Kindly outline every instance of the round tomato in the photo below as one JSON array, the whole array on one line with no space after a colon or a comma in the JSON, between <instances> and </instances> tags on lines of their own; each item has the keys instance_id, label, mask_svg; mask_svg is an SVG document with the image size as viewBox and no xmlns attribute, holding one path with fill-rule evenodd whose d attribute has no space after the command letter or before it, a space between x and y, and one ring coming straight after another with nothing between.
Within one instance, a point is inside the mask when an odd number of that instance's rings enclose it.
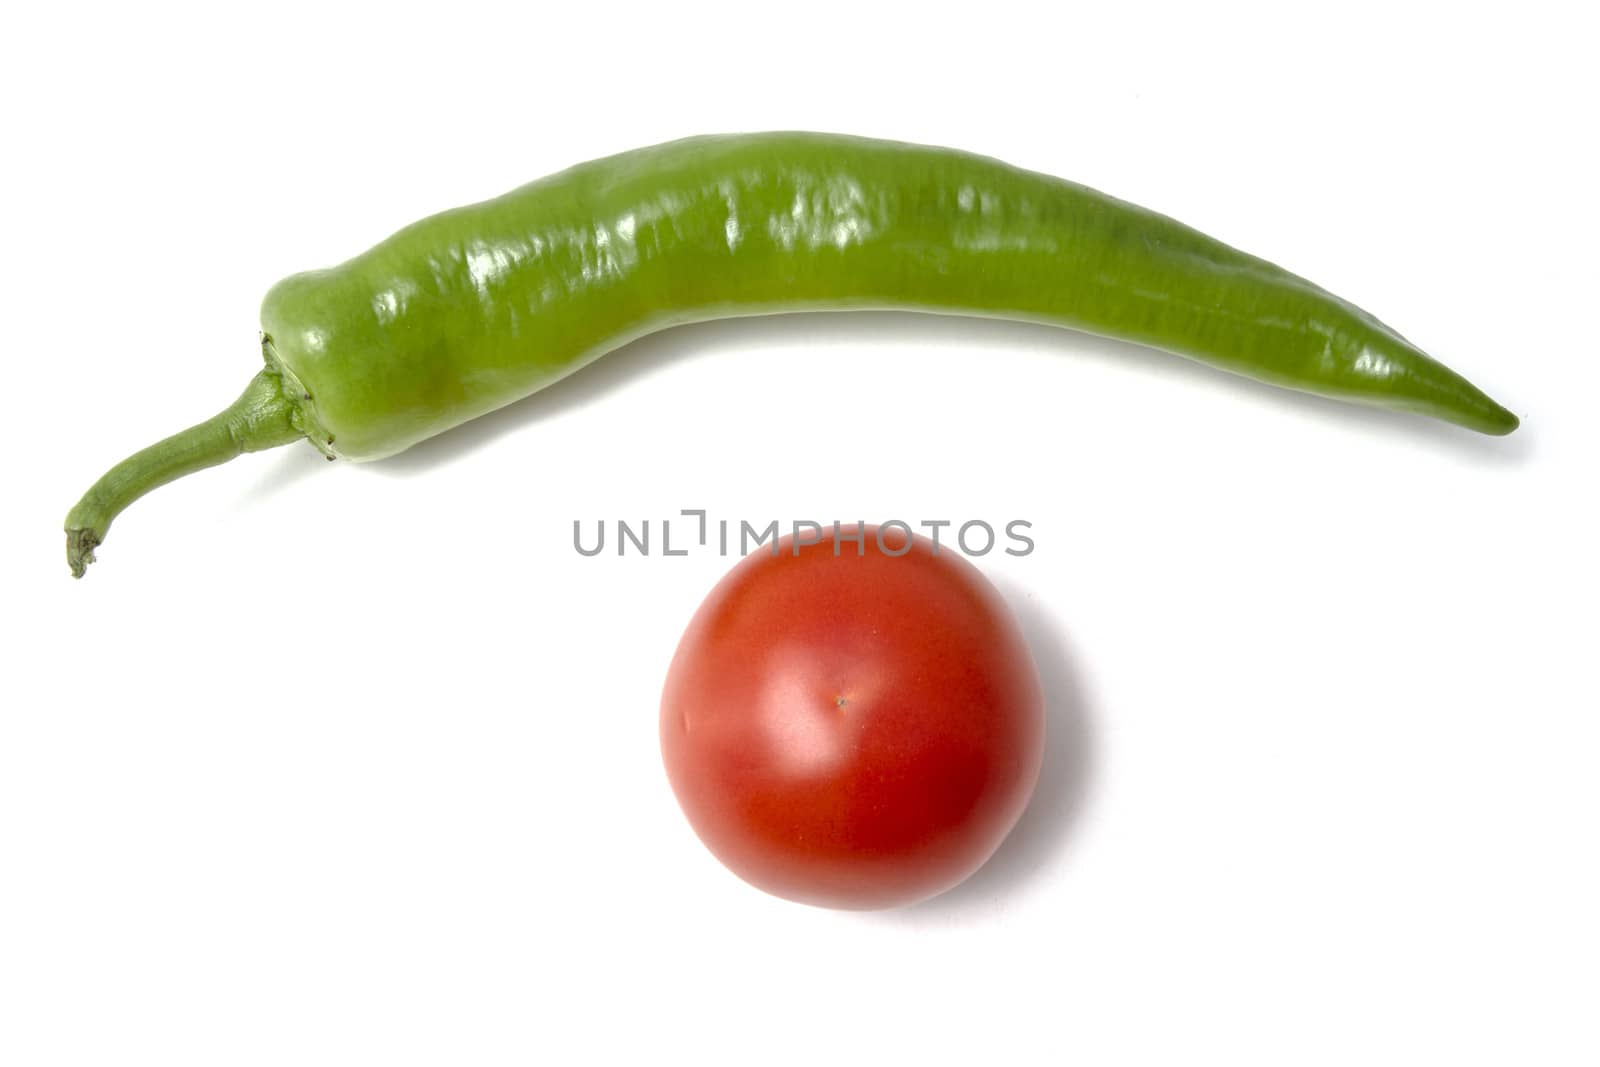
<instances>
[{"instance_id":1,"label":"round tomato","mask_svg":"<svg viewBox=\"0 0 1600 1067\"><path fill-rule=\"evenodd\" d=\"M746 557L713 589L688 626L669 670L660 710L661 746L670 783L696 834L729 869L752 884L781 897L835 908L873 908L907 904L947 890L981 867L1014 825L1032 793L1042 760L1044 721L1041 688L1023 636L995 587L953 549L892 526L810 541L785 538Z\"/></svg>"}]
</instances>

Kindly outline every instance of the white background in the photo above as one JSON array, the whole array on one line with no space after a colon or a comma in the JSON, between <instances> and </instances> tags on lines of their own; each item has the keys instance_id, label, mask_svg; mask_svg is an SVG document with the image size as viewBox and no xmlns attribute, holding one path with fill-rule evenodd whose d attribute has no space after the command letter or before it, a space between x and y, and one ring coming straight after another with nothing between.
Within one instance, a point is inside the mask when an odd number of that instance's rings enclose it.
<instances>
[{"instance_id":1,"label":"white background","mask_svg":"<svg viewBox=\"0 0 1600 1067\"><path fill-rule=\"evenodd\" d=\"M0 1061L10 1065L1036 1062L1099 1064L1592 1064L1600 1060L1600 701L1594 676L1597 597L1594 66L1574 5L1219 4L1019 5L342 5L32 5L7 17L4 88L4 707L0 728ZM1078 180L1162 211L1307 276L1386 319L1524 416L1508 440L1291 395L1130 347L1040 328L890 315L694 326L634 345L540 397L378 465L327 464L305 445L247 458L159 491L125 514L83 583L66 577L60 518L93 478L126 452L220 409L255 371L259 297L281 275L342 260L419 215L488 196L583 159L688 134L773 128L836 130L958 146ZM899 913L837 914L770 899L725 873L686 828L658 764L655 702L680 628L731 559L577 557L572 520L661 518L695 506L725 518L1032 520L1037 552L979 560L1021 616L1052 697L1052 739L1037 800L992 865L948 896Z\"/></svg>"}]
</instances>

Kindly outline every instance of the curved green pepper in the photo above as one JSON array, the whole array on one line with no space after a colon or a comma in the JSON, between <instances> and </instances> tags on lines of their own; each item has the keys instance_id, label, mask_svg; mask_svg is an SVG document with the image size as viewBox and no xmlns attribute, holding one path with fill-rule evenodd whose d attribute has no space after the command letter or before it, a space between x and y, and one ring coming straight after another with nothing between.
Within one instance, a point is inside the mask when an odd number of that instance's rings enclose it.
<instances>
[{"instance_id":1,"label":"curved green pepper","mask_svg":"<svg viewBox=\"0 0 1600 1067\"><path fill-rule=\"evenodd\" d=\"M69 564L80 577L116 514L152 487L241 454L306 437L331 457L378 459L532 393L632 339L678 323L802 310L907 309L1043 322L1142 343L1288 388L1428 415L1493 435L1515 430L1518 418L1369 314L1298 277L1162 216L1075 184L968 153L837 135L770 133L690 138L585 163L491 200L421 220L338 267L291 276L269 290L261 312L266 367L234 405L216 417L138 453L106 474L67 516Z\"/></svg>"}]
</instances>

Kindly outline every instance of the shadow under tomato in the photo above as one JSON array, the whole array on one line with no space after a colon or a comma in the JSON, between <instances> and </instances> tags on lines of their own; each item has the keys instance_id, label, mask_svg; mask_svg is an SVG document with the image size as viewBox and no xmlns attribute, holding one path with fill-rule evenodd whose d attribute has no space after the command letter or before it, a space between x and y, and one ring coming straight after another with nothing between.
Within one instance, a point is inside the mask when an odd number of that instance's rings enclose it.
<instances>
[{"instance_id":1,"label":"shadow under tomato","mask_svg":"<svg viewBox=\"0 0 1600 1067\"><path fill-rule=\"evenodd\" d=\"M1046 741L1040 775L1033 797L1020 820L989 861L967 880L943 894L907 908L867 913L871 918L922 922L931 918L956 918L965 913L986 912L1060 858L1085 814L1094 777L1096 747L1088 700L1059 625L1037 598L1009 582L997 581L1023 632L1039 672L1046 708Z\"/></svg>"}]
</instances>

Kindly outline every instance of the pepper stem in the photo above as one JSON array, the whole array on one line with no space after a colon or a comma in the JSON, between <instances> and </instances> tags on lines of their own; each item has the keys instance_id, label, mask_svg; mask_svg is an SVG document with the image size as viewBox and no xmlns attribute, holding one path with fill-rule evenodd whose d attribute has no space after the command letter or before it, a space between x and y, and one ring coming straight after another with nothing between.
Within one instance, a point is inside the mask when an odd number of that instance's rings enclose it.
<instances>
[{"instance_id":1,"label":"pepper stem","mask_svg":"<svg viewBox=\"0 0 1600 1067\"><path fill-rule=\"evenodd\" d=\"M270 367L257 374L237 400L219 414L135 453L105 473L70 511L66 519L67 557L73 576L81 579L115 517L141 496L173 480L232 459L241 454L281 446L304 436L294 425L295 404L284 394L280 375Z\"/></svg>"}]
</instances>

